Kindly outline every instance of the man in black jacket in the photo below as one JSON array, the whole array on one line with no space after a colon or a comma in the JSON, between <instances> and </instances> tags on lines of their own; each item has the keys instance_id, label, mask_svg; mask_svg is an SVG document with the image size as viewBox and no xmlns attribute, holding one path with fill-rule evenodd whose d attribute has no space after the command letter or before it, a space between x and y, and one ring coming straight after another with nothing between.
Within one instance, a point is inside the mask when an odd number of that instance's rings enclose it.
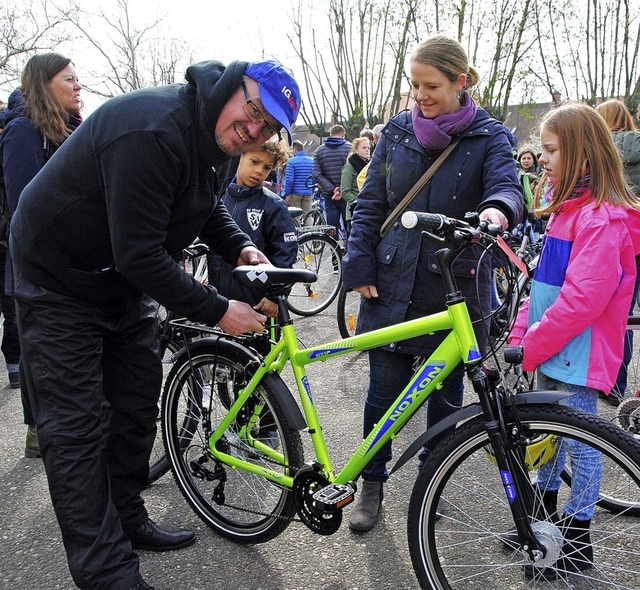
<instances>
[{"instance_id":1,"label":"man in black jacket","mask_svg":"<svg viewBox=\"0 0 640 590\"><path fill-rule=\"evenodd\" d=\"M95 590L152 588L141 577L136 549L163 551L185 547L194 541L193 531L157 525L149 518L140 494L148 478L148 461L155 434L162 374L158 348L155 301L189 319L220 327L231 334L262 330L265 317L243 302L229 300L186 274L174 260L197 236L217 249L230 264L256 264L268 260L238 227L217 197L216 170L232 156L258 147L284 129L288 136L299 111L300 97L296 81L277 62L234 62L227 66L210 60L189 66L186 75L187 83L140 90L111 99L94 112L69 138L23 192L12 222L10 244L15 266L15 289L23 350L30 372L30 393L36 416L40 446L72 576L79 588Z\"/></svg>"}]
</instances>

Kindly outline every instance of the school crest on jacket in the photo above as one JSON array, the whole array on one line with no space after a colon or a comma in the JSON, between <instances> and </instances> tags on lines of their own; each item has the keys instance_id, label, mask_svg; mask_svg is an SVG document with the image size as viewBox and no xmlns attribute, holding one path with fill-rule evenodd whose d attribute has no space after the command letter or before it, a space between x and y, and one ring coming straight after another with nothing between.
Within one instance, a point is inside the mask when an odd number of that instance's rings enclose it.
<instances>
[{"instance_id":1,"label":"school crest on jacket","mask_svg":"<svg viewBox=\"0 0 640 590\"><path fill-rule=\"evenodd\" d=\"M260 225L263 216L264 210L260 209L256 209L248 208L246 212L248 222L252 230L256 231Z\"/></svg>"}]
</instances>

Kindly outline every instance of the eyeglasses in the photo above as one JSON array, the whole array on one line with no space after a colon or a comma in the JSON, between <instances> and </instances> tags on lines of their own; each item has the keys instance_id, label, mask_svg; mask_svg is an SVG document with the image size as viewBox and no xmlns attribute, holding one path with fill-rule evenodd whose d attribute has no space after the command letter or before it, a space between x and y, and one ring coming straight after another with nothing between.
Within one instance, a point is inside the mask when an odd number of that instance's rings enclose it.
<instances>
[{"instance_id":1,"label":"eyeglasses","mask_svg":"<svg viewBox=\"0 0 640 590\"><path fill-rule=\"evenodd\" d=\"M276 129L266 122L266 119L262 112L250 98L246 84L244 80L242 80L242 86L246 103L243 105L243 109L248 118L254 123L259 124L263 124L264 126L261 131L261 134L266 141L276 135L281 140L280 129Z\"/></svg>"}]
</instances>

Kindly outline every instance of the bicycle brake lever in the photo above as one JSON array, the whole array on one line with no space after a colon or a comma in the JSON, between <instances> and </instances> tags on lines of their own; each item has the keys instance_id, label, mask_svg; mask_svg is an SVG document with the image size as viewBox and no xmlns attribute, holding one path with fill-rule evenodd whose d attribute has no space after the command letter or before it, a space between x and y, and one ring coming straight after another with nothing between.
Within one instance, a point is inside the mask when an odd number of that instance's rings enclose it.
<instances>
[{"instance_id":1,"label":"bicycle brake lever","mask_svg":"<svg viewBox=\"0 0 640 590\"><path fill-rule=\"evenodd\" d=\"M445 239L430 232L426 231L421 231L421 235L425 237L431 241L437 243L446 243Z\"/></svg>"}]
</instances>

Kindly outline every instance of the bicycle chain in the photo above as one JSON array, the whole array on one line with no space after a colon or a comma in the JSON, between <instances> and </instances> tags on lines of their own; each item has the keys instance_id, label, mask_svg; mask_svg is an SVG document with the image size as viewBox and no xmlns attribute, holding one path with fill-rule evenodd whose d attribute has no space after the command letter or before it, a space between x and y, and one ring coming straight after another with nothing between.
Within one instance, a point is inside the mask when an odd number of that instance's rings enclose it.
<instances>
[{"instance_id":1,"label":"bicycle chain","mask_svg":"<svg viewBox=\"0 0 640 590\"><path fill-rule=\"evenodd\" d=\"M276 515L269 513L262 512L234 505L225 501L224 506L240 511L255 515L273 518L290 522L297 522L304 523L301 519L293 516L287 517L280 515ZM225 439L226 444L230 447L242 452L246 453L246 445L242 447ZM261 456L261 460L282 467L281 463L265 455L266 456ZM288 465L283 466L288 469L292 468Z\"/></svg>"}]
</instances>

